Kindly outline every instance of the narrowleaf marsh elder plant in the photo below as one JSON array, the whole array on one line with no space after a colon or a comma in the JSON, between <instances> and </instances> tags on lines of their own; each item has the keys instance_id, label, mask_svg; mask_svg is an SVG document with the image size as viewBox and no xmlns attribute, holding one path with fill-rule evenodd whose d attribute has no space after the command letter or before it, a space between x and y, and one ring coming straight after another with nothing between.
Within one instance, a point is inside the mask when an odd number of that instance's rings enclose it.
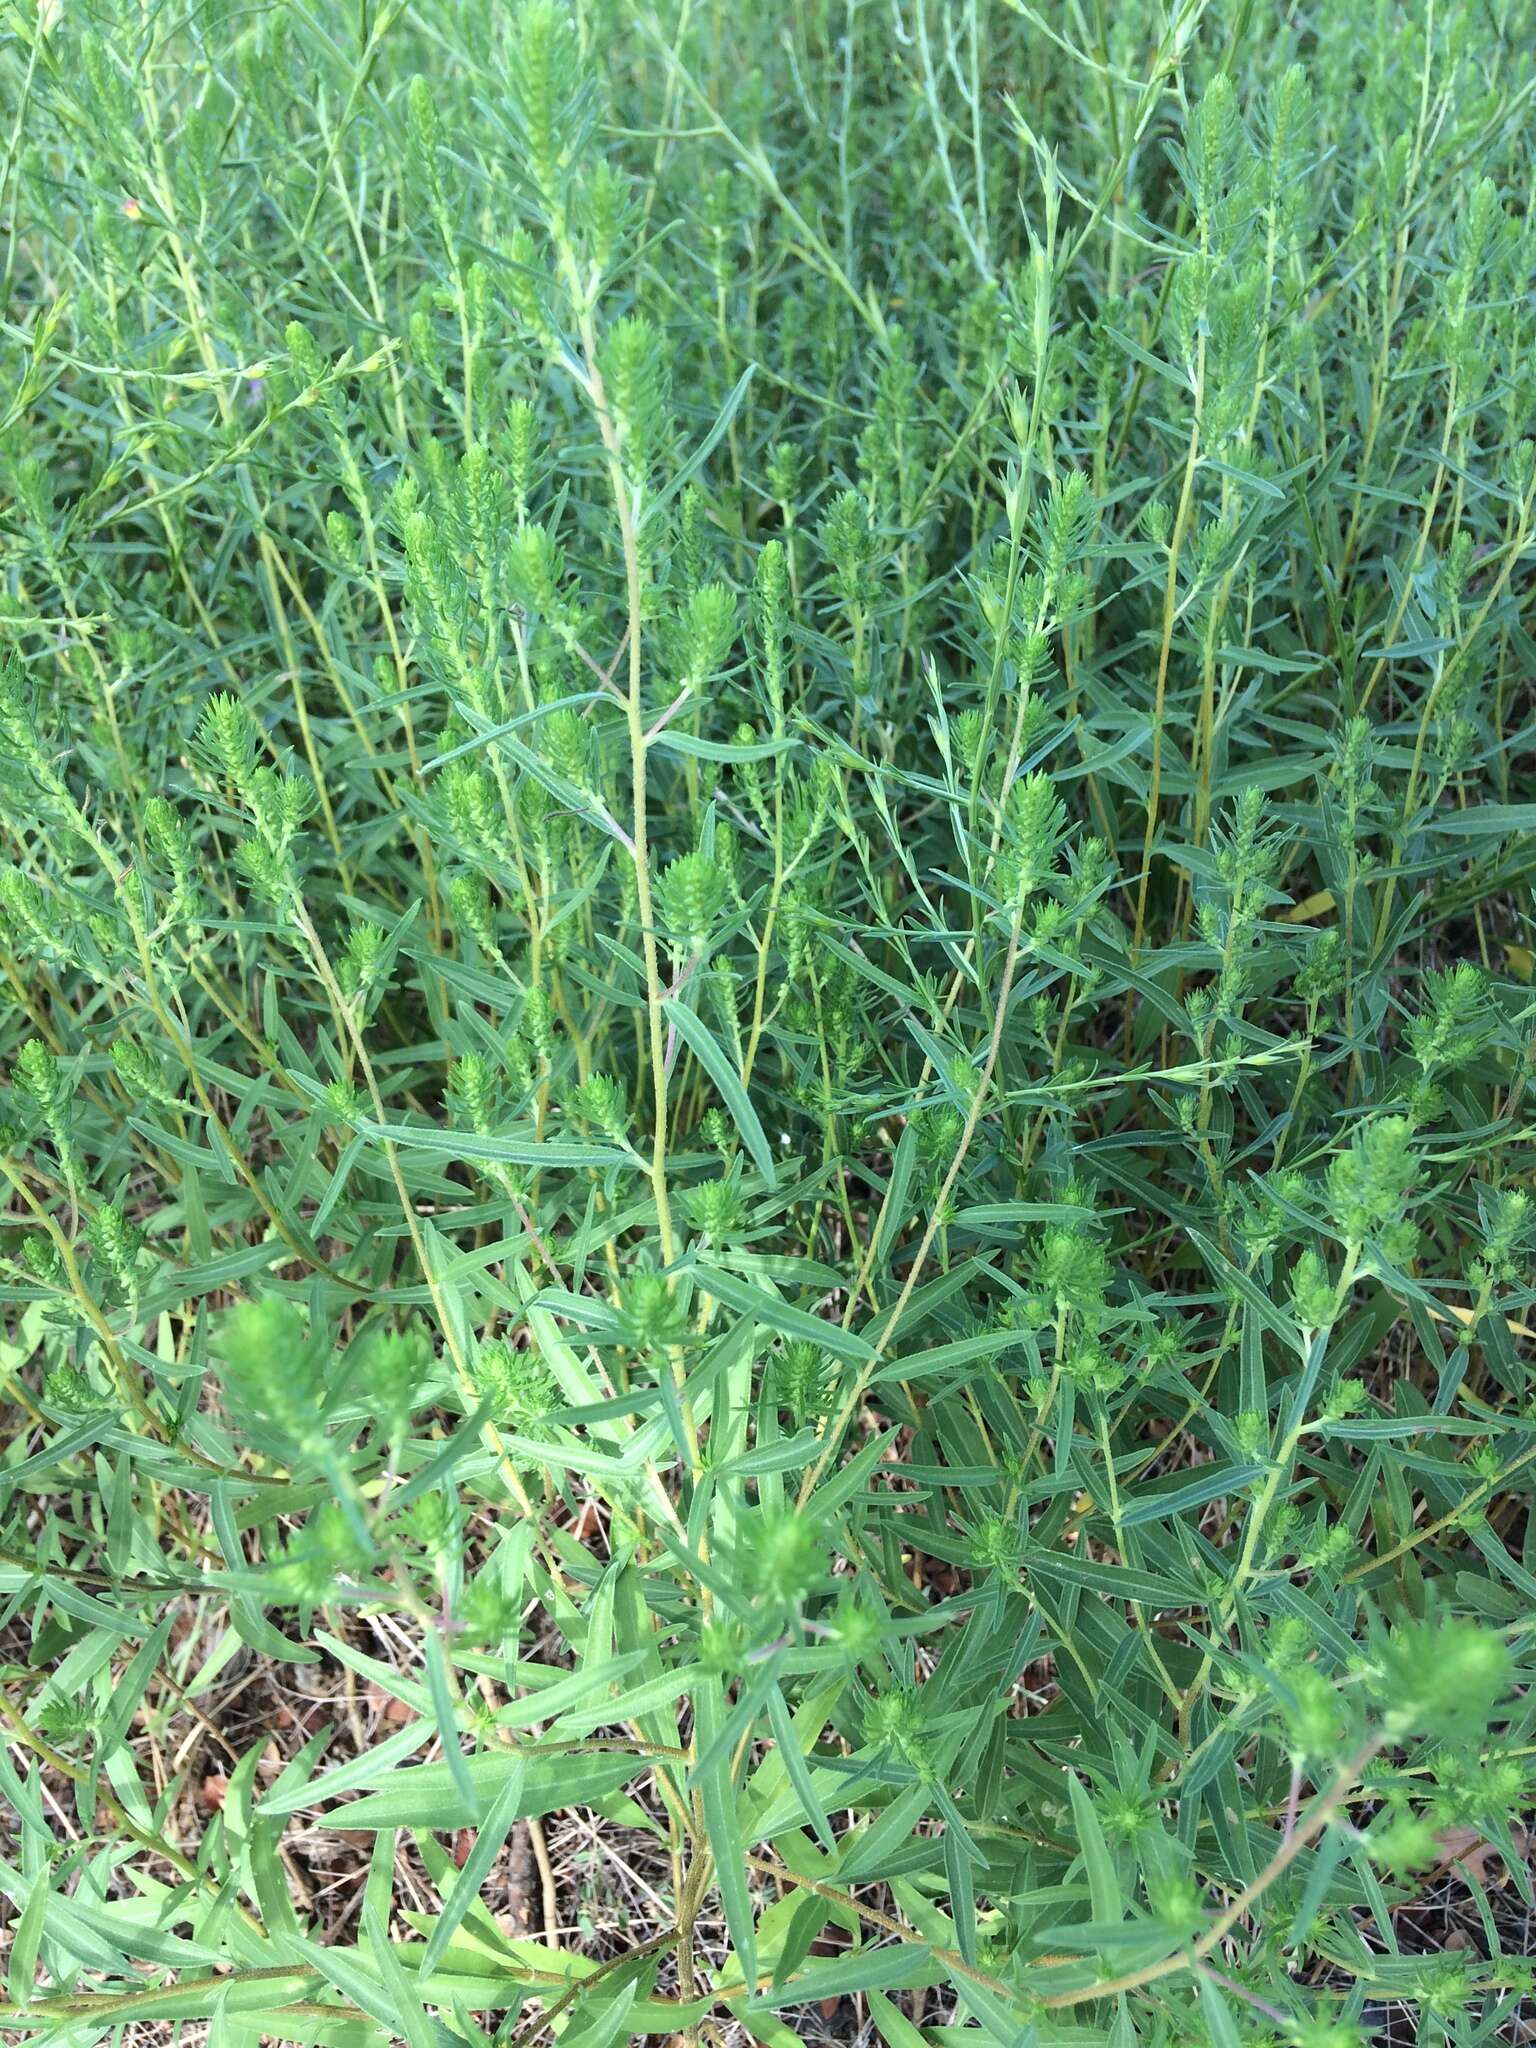
<instances>
[{"instance_id":1,"label":"narrowleaf marsh elder plant","mask_svg":"<svg viewBox=\"0 0 1536 2048\"><path fill-rule=\"evenodd\" d=\"M380 0L368 7L15 0L0 18L2 932L0 2021L15 2040L601 2047L631 2039L1107 2045L1515 2041L1528 2026L1536 1431L1532 1105L1536 480L1530 156L1536 21L1526 0L1026 7L1021 0L813 0L784 11L610 0Z\"/></svg>"}]
</instances>

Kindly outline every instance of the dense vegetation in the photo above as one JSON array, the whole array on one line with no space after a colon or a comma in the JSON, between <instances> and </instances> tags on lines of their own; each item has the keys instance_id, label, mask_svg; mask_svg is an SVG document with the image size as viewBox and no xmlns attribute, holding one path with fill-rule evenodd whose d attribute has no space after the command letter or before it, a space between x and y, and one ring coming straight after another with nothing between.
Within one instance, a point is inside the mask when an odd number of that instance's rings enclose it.
<instances>
[{"instance_id":1,"label":"dense vegetation","mask_svg":"<svg viewBox=\"0 0 1536 2048\"><path fill-rule=\"evenodd\" d=\"M0 25L2 927L0 1860L8 2037L435 2045L823 2039L1070 2044L1517 2040L1526 2015L1536 1408L1531 1343L1536 445L1531 152L1536 16L1525 1L801 0L801 4L13 0ZM623 1924L598 1910L607 1868L627 1872Z\"/></svg>"}]
</instances>

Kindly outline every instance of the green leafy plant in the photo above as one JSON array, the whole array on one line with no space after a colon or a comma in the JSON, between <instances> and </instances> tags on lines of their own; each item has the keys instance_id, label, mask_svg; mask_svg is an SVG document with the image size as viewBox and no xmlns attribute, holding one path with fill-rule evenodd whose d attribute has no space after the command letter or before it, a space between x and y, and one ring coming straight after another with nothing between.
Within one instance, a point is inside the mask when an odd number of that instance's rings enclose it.
<instances>
[{"instance_id":1,"label":"green leafy plant","mask_svg":"<svg viewBox=\"0 0 1536 2048\"><path fill-rule=\"evenodd\" d=\"M1514 2040L1529 2021L1533 1396L1531 579L1536 531L1529 140L1536 25L1523 1L1293 10L1202 0L1043 10L1016 0L815 0L780 13L600 0L300 6L19 0L2 17L3 382L0 1380L0 1888L7 2034L76 2046L107 2039L605 2048L624 2039L1155 2044Z\"/></svg>"}]
</instances>

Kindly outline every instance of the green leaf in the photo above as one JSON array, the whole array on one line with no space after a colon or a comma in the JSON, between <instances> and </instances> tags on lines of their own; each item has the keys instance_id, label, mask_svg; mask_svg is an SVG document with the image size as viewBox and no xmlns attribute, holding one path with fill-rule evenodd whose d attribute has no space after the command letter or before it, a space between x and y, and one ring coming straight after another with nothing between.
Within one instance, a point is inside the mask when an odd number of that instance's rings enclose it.
<instances>
[{"instance_id":1,"label":"green leaf","mask_svg":"<svg viewBox=\"0 0 1536 2048\"><path fill-rule=\"evenodd\" d=\"M653 517L682 490L702 468L728 430L744 402L757 366L750 362L740 375L716 416L709 430L694 447L690 455L665 486L648 504L648 514Z\"/></svg>"},{"instance_id":2,"label":"green leaf","mask_svg":"<svg viewBox=\"0 0 1536 2048\"><path fill-rule=\"evenodd\" d=\"M857 1949L844 1958L811 1965L788 1984L772 1987L747 2003L746 2011L813 2003L869 1991L912 1987L933 1982L938 1974L925 1944L900 1942L886 1946Z\"/></svg>"},{"instance_id":3,"label":"green leaf","mask_svg":"<svg viewBox=\"0 0 1536 2048\"><path fill-rule=\"evenodd\" d=\"M423 2009L419 1992L400 1965L394 1953L382 1915L370 1899L364 1906L363 1927L375 1965L393 2010L391 2023L401 2028L412 2048L438 2048L447 2031L429 2018Z\"/></svg>"},{"instance_id":4,"label":"green leaf","mask_svg":"<svg viewBox=\"0 0 1536 2048\"><path fill-rule=\"evenodd\" d=\"M1070 1769L1065 1773L1078 1849L1088 1881L1092 1919L1101 1925L1112 1925L1124 1919L1126 1902L1096 1809L1077 1773Z\"/></svg>"},{"instance_id":5,"label":"green leaf","mask_svg":"<svg viewBox=\"0 0 1536 2048\"><path fill-rule=\"evenodd\" d=\"M540 1816L575 1805L599 1805L608 1794L649 1768L646 1759L621 1755L524 1755L502 1751L463 1759L473 1804L460 1793L458 1774L445 1763L387 1771L374 1791L330 1810L322 1824L330 1827L367 1830L423 1826L441 1832L476 1824L481 1812L496 1800L507 1776L520 1774L514 1818Z\"/></svg>"},{"instance_id":6,"label":"green leaf","mask_svg":"<svg viewBox=\"0 0 1536 2048\"><path fill-rule=\"evenodd\" d=\"M817 1835L829 1853L835 1853L836 1839L831 1823L815 1787L780 1688L775 1683L768 1697L769 1715L779 1753L790 1781Z\"/></svg>"},{"instance_id":7,"label":"green leaf","mask_svg":"<svg viewBox=\"0 0 1536 2048\"><path fill-rule=\"evenodd\" d=\"M872 2022L887 2048L929 2048L921 2031L891 2001L884 1991L868 1986L864 1994Z\"/></svg>"},{"instance_id":8,"label":"green leaf","mask_svg":"<svg viewBox=\"0 0 1536 2048\"><path fill-rule=\"evenodd\" d=\"M1256 1462L1219 1464L1208 1469L1196 1478L1171 1487L1158 1484L1123 1497L1118 1523L1123 1530L1179 1514L1230 1494L1239 1494L1265 1477L1268 1467Z\"/></svg>"},{"instance_id":9,"label":"green leaf","mask_svg":"<svg viewBox=\"0 0 1536 2048\"><path fill-rule=\"evenodd\" d=\"M702 1681L695 1694L697 1726L696 1745L709 1762L695 1771L719 1891L733 1948L745 1982L752 1983L757 1975L755 1918L746 1879L746 1845L738 1818L738 1802L732 1774L733 1746L720 1741L730 1711L718 1681Z\"/></svg>"},{"instance_id":10,"label":"green leaf","mask_svg":"<svg viewBox=\"0 0 1536 2048\"><path fill-rule=\"evenodd\" d=\"M522 1758L513 1757L513 1768L507 1771L435 1925L420 1964L420 1975L430 1975L441 1961L453 1935L474 1903L519 1815L526 1766Z\"/></svg>"},{"instance_id":11,"label":"green leaf","mask_svg":"<svg viewBox=\"0 0 1536 2048\"><path fill-rule=\"evenodd\" d=\"M1230 2007L1220 1987L1208 1971L1201 1969L1198 1974L1200 2001L1212 2048L1242 2048L1243 2037L1236 2024Z\"/></svg>"},{"instance_id":12,"label":"green leaf","mask_svg":"<svg viewBox=\"0 0 1536 2048\"><path fill-rule=\"evenodd\" d=\"M867 1341L837 1324L791 1306L714 1265L698 1262L693 1268L701 1285L712 1295L764 1327L814 1342L837 1356L856 1363L873 1357L873 1349Z\"/></svg>"},{"instance_id":13,"label":"green leaf","mask_svg":"<svg viewBox=\"0 0 1536 2048\"><path fill-rule=\"evenodd\" d=\"M460 1800L479 1820L479 1801L461 1746L455 1705L452 1695L440 1635L431 1631L426 1638L425 1651L431 1701L445 1760Z\"/></svg>"},{"instance_id":14,"label":"green leaf","mask_svg":"<svg viewBox=\"0 0 1536 2048\"><path fill-rule=\"evenodd\" d=\"M1026 1578L1033 1576L1093 1591L1105 1598L1129 1601L1134 1604L1164 1608L1204 1605L1204 1597L1198 1587L1132 1568L1030 1547L1025 1553L1023 1566Z\"/></svg>"},{"instance_id":15,"label":"green leaf","mask_svg":"<svg viewBox=\"0 0 1536 2048\"><path fill-rule=\"evenodd\" d=\"M770 1144L733 1063L697 1014L678 1001L668 999L662 1005L668 1023L688 1045L715 1086L766 1184L772 1189L778 1183Z\"/></svg>"}]
</instances>

